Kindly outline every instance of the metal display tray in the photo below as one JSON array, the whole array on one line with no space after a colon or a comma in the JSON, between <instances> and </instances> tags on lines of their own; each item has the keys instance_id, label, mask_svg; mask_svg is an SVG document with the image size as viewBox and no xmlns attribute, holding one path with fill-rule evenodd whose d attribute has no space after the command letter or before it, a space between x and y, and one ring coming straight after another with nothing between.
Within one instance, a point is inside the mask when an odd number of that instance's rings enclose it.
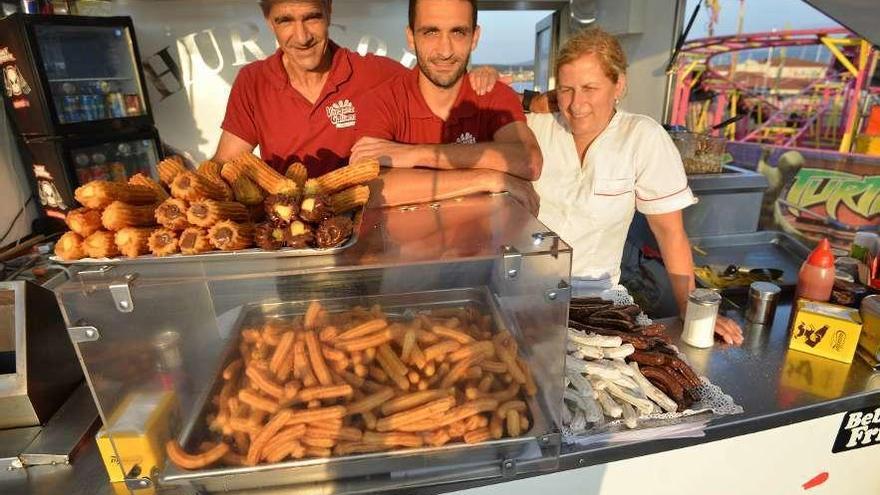
<instances>
[{"instance_id":1,"label":"metal display tray","mask_svg":"<svg viewBox=\"0 0 880 495\"><path fill-rule=\"evenodd\" d=\"M304 249L284 248L274 251L269 251L257 248L253 248L231 251L213 251L197 254L188 255L179 253L166 256L143 255L133 258L122 257L108 258L84 258L77 260L66 261L54 255L49 257L52 262L63 265L118 265L148 263L158 263L188 261L234 261L238 259L267 259L287 257L299 257L333 255L352 247L358 240L363 217L364 206L353 215L353 225L352 234L346 242L339 246L332 248L310 248Z\"/></svg>"},{"instance_id":2,"label":"metal display tray","mask_svg":"<svg viewBox=\"0 0 880 495\"><path fill-rule=\"evenodd\" d=\"M159 482L177 485L189 485L203 492L246 490L267 487L328 482L340 483L346 479L369 477L372 483L386 478L391 485L405 478L408 485L420 477L448 478L453 471L456 479L498 477L516 465L517 460L532 460L543 451L542 447L560 443L560 437L548 408L542 399L539 383L539 393L527 399L533 420L529 431L519 438L505 438L471 445L459 443L436 447L430 447L365 454L291 461L273 464L242 467L218 467L192 471L180 469L168 460ZM346 310L358 305L368 307L378 303L391 321L409 320L420 310L472 306L492 316L496 330L506 329L520 341L521 352L528 361L528 351L515 327L508 324L488 288L481 287L386 295L321 299L321 305L330 312ZM233 328L235 332L218 360L212 383L198 400L193 413L183 422L178 441L186 450L193 450L210 435L205 420L212 406L211 399L222 386L221 372L237 353L241 328L269 319L304 315L311 300L266 304L255 304L245 308Z\"/></svg>"},{"instance_id":3,"label":"metal display tray","mask_svg":"<svg viewBox=\"0 0 880 495\"><path fill-rule=\"evenodd\" d=\"M694 265L734 265L750 268L774 268L783 270L782 276L773 282L784 290L791 290L797 285L798 273L803 262L808 257L810 250L806 246L789 234L779 231L760 231L752 233L728 234L690 238L691 243L694 248ZM748 287L723 288L723 292L746 292ZM697 276L697 282L708 288L708 283ZM701 254L698 249L706 253Z\"/></svg>"}]
</instances>

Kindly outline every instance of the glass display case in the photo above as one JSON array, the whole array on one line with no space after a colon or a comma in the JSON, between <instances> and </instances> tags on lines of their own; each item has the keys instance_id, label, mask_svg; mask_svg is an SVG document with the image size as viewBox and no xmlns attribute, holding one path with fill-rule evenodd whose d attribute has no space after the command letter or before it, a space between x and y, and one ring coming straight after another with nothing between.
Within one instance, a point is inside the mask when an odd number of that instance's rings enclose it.
<instances>
[{"instance_id":1,"label":"glass display case","mask_svg":"<svg viewBox=\"0 0 880 495\"><path fill-rule=\"evenodd\" d=\"M507 195L478 196L416 207L366 210L358 243L334 256L253 258L244 255L223 260L134 261L113 266L71 265L72 279L56 292L105 426L101 434L109 444L130 487L149 484L188 484L205 493L272 486L308 487L323 493L367 492L555 469L560 447L558 411L562 401L565 341L569 294L571 249ZM288 406L297 410L278 425L292 424L299 413L337 411L325 423L362 430L344 452L342 438L322 457L320 449L309 450L313 455L278 462L235 462L225 454L219 462L183 464L166 459L164 443L176 439L188 453L216 447L229 397L239 397L229 415L235 415L241 401L250 405L241 389L228 385L229 376L237 376L236 360L247 368L247 380L236 382L273 396L282 404L270 411L267 430ZM310 387L308 366L291 350L293 377L275 396L250 367L269 370L280 378L286 353L275 359L283 338L272 337L272 328L292 328L291 349L297 349L302 334L307 346L322 345L334 386L355 388L353 401L313 400L307 405L284 400L290 386ZM429 424L484 398L486 422L500 412L500 402L526 402L519 411L525 426L517 437L509 425L502 435L472 435L462 440L429 443ZM422 391L455 391L448 404L429 420L395 417L398 410L369 409L379 420L373 427L367 415L356 414L360 401L388 391L388 402ZM371 366L370 349L351 342L364 326L383 319L385 336ZM415 444L384 451L367 448L376 438L387 438L379 431L413 431ZM399 352L409 374L395 375L385 352ZM460 350L446 355L428 352L433 342L453 341L452 348ZM536 386L531 393L515 372L514 367L528 373ZM322 366L308 358L320 384ZM249 431L252 447L261 438L258 431ZM484 344L489 348L487 355L470 353ZM263 341L275 351L258 355ZM492 428L474 420L474 429ZM350 360L333 356L344 350ZM368 341L381 332L366 333ZM414 358L421 351L426 363Z\"/></svg>"}]
</instances>

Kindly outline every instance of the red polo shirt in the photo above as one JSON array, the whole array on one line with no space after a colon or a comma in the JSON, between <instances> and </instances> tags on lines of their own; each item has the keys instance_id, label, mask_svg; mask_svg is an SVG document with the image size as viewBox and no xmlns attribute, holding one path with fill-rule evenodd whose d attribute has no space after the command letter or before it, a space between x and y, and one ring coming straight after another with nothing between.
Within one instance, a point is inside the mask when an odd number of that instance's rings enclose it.
<instances>
[{"instance_id":1,"label":"red polo shirt","mask_svg":"<svg viewBox=\"0 0 880 495\"><path fill-rule=\"evenodd\" d=\"M330 42L332 62L328 78L318 99L312 104L289 84L289 78L283 66L281 49L266 59L250 63L240 70L232 87L222 128L255 146L259 145L262 159L281 172L290 164L297 161L304 163L311 176L319 175L346 164L355 140L355 125L364 113L355 105L355 95L361 95L386 80L407 72L406 68L389 58L370 54L363 56Z\"/></svg>"},{"instance_id":2,"label":"red polo shirt","mask_svg":"<svg viewBox=\"0 0 880 495\"><path fill-rule=\"evenodd\" d=\"M492 91L479 97L470 84L470 78L465 74L456 101L447 119L443 121L431 111L418 86L419 68L415 67L407 73L383 83L374 90L358 100L362 115L357 124L358 137L374 137L407 144L448 144L452 143L469 144L492 141L496 132L504 126L513 122L525 122L525 117L520 100L510 87L501 83L495 84Z\"/></svg>"}]
</instances>

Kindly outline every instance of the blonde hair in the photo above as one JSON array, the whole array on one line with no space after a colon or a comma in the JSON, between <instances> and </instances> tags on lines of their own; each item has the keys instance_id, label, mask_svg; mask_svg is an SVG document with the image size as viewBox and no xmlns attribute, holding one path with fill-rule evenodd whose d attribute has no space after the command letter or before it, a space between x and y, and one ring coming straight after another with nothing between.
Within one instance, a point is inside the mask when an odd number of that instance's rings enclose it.
<instances>
[{"instance_id":1,"label":"blonde hair","mask_svg":"<svg viewBox=\"0 0 880 495\"><path fill-rule=\"evenodd\" d=\"M596 55L605 74L612 82L617 83L621 75L625 75L628 66L626 56L617 38L598 27L593 27L581 31L568 39L559 51L556 62L557 77L560 67L572 63L583 56L591 54Z\"/></svg>"}]
</instances>

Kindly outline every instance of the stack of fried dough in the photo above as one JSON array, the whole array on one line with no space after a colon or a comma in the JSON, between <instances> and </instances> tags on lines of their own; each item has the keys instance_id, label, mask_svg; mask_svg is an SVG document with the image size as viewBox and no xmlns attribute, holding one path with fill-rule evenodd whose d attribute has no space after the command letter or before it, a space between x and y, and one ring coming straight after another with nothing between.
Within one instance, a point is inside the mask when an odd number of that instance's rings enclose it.
<instances>
[{"instance_id":1,"label":"stack of fried dough","mask_svg":"<svg viewBox=\"0 0 880 495\"><path fill-rule=\"evenodd\" d=\"M173 439L165 445L170 460L180 467L193 470L217 465L248 466L309 457L329 457L410 448L440 446L452 442L474 443L526 434L533 420L526 399L538 392L526 361L518 355L517 341L506 330L496 331L491 317L472 306L427 309L408 321L395 321L378 306L330 313L313 301L304 316L272 319L242 328L237 355L224 368L206 421L209 437L189 453Z\"/></svg>"},{"instance_id":2,"label":"stack of fried dough","mask_svg":"<svg viewBox=\"0 0 880 495\"><path fill-rule=\"evenodd\" d=\"M136 174L128 182L92 181L76 189L75 196L82 207L69 212L65 220L70 230L56 242L56 256L68 261L89 258L137 257L143 255L197 254L216 250L233 251L257 246L263 249L336 247L350 238L354 227L348 213L366 204L369 198L369 187L364 184L378 176L378 162L370 161L346 166L319 177L308 179L306 168L300 163L291 164L284 176L249 151L222 165L209 161L202 162L195 171L188 169L180 157L171 157L157 163L160 183L143 174Z\"/></svg>"}]
</instances>

